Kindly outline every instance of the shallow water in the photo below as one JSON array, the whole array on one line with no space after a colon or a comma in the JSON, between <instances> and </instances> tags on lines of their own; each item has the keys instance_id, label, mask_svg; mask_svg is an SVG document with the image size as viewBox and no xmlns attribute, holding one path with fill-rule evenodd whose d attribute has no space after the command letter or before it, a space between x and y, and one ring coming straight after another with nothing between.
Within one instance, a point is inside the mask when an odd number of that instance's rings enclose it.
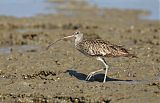
<instances>
[{"instance_id":1,"label":"shallow water","mask_svg":"<svg viewBox=\"0 0 160 103\"><path fill-rule=\"evenodd\" d=\"M11 52L11 48L9 47L7 48L0 48L0 55L6 54L10 54Z\"/></svg>"},{"instance_id":2,"label":"shallow water","mask_svg":"<svg viewBox=\"0 0 160 103\"><path fill-rule=\"evenodd\" d=\"M54 9L50 9L51 5L50 3L46 2L46 0L0 0L0 15L7 16L22 17L29 17L34 16L40 14L46 14L55 12Z\"/></svg>"},{"instance_id":3,"label":"shallow water","mask_svg":"<svg viewBox=\"0 0 160 103\"><path fill-rule=\"evenodd\" d=\"M46 1L48 0L1 0L0 3L0 15L6 16L23 17L31 17L39 14L43 14L56 13L56 11L53 7L57 5L54 3L50 3ZM140 18L145 19L156 20L160 20L160 10L159 8L160 0L86 0L90 3L88 4L97 5L98 7L105 8L109 8L126 9L133 9L140 10L149 11L151 14L147 16L142 16L141 14ZM66 12L63 13L66 14Z\"/></svg>"},{"instance_id":4,"label":"shallow water","mask_svg":"<svg viewBox=\"0 0 160 103\"><path fill-rule=\"evenodd\" d=\"M6 47L1 47L0 50L0 55L11 54L9 53L16 52L22 53L26 52L30 52L41 51L42 49L40 46L36 45L24 45L20 46L16 46Z\"/></svg>"},{"instance_id":5,"label":"shallow water","mask_svg":"<svg viewBox=\"0 0 160 103\"><path fill-rule=\"evenodd\" d=\"M97 6L103 8L110 8L125 9L129 9L142 10L149 11L151 14L147 16L140 16L140 18L145 19L156 20L160 20L160 0L88 0L89 3Z\"/></svg>"}]
</instances>

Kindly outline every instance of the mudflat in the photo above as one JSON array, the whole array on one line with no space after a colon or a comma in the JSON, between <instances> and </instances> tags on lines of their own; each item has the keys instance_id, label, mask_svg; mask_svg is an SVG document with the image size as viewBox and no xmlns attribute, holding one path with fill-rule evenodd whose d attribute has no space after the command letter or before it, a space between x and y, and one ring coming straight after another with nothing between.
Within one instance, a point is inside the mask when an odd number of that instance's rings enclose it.
<instances>
[{"instance_id":1,"label":"mudflat","mask_svg":"<svg viewBox=\"0 0 160 103\"><path fill-rule=\"evenodd\" d=\"M82 102L93 102L116 103L156 103L160 102L160 21L143 20L138 18L144 11L108 9L102 9L82 3L83 6L78 6L75 2L71 2L72 6L60 7L58 8L60 12L59 14L40 15L38 16L27 18L20 18L0 16L0 102L5 103L17 102L20 103L50 103L57 102L55 103ZM48 50L44 49L48 46L48 44L58 39L71 34L77 29L84 33L85 38L95 39L100 38L104 40L109 41L115 44L122 45L132 53L136 54L138 58L128 58L124 57L114 58L105 58L110 67L108 74L107 82L102 84L104 72L94 75L90 81L85 81L86 76L91 72L99 69L104 68L102 63L93 58L87 57L77 51L74 47L74 39L66 39L59 42L53 46Z\"/></svg>"}]
</instances>

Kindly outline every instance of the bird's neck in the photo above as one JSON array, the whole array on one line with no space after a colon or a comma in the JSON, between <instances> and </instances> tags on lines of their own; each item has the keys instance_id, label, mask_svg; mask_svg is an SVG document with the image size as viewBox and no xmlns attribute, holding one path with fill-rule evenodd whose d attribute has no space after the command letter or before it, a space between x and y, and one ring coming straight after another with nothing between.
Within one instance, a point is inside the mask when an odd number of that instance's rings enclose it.
<instances>
[{"instance_id":1,"label":"bird's neck","mask_svg":"<svg viewBox=\"0 0 160 103\"><path fill-rule=\"evenodd\" d=\"M75 46L81 42L83 41L83 35L81 35L75 39Z\"/></svg>"}]
</instances>

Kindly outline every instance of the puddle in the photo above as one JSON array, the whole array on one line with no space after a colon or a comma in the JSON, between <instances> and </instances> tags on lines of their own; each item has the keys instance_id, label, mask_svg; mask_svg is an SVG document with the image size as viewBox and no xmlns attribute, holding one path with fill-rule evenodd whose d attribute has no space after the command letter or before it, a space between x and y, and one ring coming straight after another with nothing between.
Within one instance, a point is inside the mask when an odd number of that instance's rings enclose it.
<instances>
[{"instance_id":1,"label":"puddle","mask_svg":"<svg viewBox=\"0 0 160 103\"><path fill-rule=\"evenodd\" d=\"M160 81L160 76L157 76L157 80Z\"/></svg>"},{"instance_id":2,"label":"puddle","mask_svg":"<svg viewBox=\"0 0 160 103\"><path fill-rule=\"evenodd\" d=\"M9 53L16 52L22 53L27 52L35 52L43 50L41 49L43 48L37 45L24 45L22 46L18 46L6 47L2 48L1 46L0 51L0 55L11 54Z\"/></svg>"},{"instance_id":3,"label":"puddle","mask_svg":"<svg viewBox=\"0 0 160 103\"><path fill-rule=\"evenodd\" d=\"M12 50L11 49L10 47L6 48L0 48L0 55L6 54L10 54Z\"/></svg>"},{"instance_id":4,"label":"puddle","mask_svg":"<svg viewBox=\"0 0 160 103\"><path fill-rule=\"evenodd\" d=\"M47 14L56 12L53 8L54 4L49 4L51 3L47 2L47 0L0 0L0 15L7 16L22 17L28 17L35 16L39 14ZM51 8L52 6L52 10Z\"/></svg>"},{"instance_id":5,"label":"puddle","mask_svg":"<svg viewBox=\"0 0 160 103\"><path fill-rule=\"evenodd\" d=\"M15 32L23 33L30 32L38 32L42 30L40 29L36 29L38 28L34 29L36 28L17 28L19 29L15 29Z\"/></svg>"},{"instance_id":6,"label":"puddle","mask_svg":"<svg viewBox=\"0 0 160 103\"><path fill-rule=\"evenodd\" d=\"M93 5L95 5L101 8L110 8L125 9L131 9L140 10L149 11L151 14L147 16L142 16L141 14L140 18L144 19L153 20L160 20L160 0L88 0L89 3Z\"/></svg>"}]
</instances>

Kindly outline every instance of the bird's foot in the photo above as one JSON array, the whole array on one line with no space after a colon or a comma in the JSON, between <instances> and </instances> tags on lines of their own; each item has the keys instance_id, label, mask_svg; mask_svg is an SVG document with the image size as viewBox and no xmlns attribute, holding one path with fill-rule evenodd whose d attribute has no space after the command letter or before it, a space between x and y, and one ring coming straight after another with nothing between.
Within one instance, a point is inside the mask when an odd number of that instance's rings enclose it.
<instances>
[{"instance_id":1,"label":"bird's foot","mask_svg":"<svg viewBox=\"0 0 160 103\"><path fill-rule=\"evenodd\" d=\"M85 80L87 81L91 79L91 78L95 73L96 72L91 72L86 78Z\"/></svg>"}]
</instances>

